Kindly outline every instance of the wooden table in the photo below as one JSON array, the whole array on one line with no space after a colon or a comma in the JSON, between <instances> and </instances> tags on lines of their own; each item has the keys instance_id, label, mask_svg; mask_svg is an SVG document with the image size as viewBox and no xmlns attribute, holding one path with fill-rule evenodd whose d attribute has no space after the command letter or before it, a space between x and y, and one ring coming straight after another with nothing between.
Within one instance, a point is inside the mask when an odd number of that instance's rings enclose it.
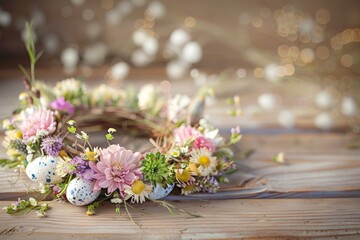
<instances>
[{"instance_id":1,"label":"wooden table","mask_svg":"<svg viewBox=\"0 0 360 240\"><path fill-rule=\"evenodd\" d=\"M243 129L244 136L238 147L242 152L254 148L254 153L238 161L239 171L231 177L231 183L223 187L221 192L215 195L205 194L195 194L188 197L181 197L172 195L166 198L178 207L200 215L200 218L192 218L185 214L170 215L167 210L151 203L136 206L145 212L130 211L138 226L131 222L126 214L116 215L111 204L106 204L97 211L97 215L91 217L85 216L86 208L73 206L68 203L55 202L50 204L51 208L46 218L39 219L32 213L19 217L7 215L2 211L0 215L0 239L121 239L181 239L268 238L286 239L291 238L346 239L360 239L360 149L349 149L347 146L351 138L344 130L344 123L339 120L334 131L321 132L313 128L308 116L315 114L310 110L301 116L297 124L297 129L288 130L280 129L270 112L254 116L245 116L245 120L239 119L230 119L221 113L222 105L218 101L208 112L223 130L227 130L230 125L239 124ZM16 181L18 174L1 168L0 173L0 207L8 205L19 196L24 196L30 181L23 175ZM286 153L286 161L283 165L272 162L273 156L281 151ZM245 99L245 107L255 98L251 94ZM3 105L1 110L2 116L11 106ZM12 83L6 82L7 89L13 88ZM174 83L182 85L190 83Z\"/></svg>"}]
</instances>

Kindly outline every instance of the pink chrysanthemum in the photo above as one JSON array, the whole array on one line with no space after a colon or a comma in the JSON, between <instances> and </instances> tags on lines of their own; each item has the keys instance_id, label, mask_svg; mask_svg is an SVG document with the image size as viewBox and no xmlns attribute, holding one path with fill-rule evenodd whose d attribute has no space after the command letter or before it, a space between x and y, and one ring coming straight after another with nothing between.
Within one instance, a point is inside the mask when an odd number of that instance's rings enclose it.
<instances>
[{"instance_id":1,"label":"pink chrysanthemum","mask_svg":"<svg viewBox=\"0 0 360 240\"><path fill-rule=\"evenodd\" d=\"M214 152L215 150L215 145L213 140L205 137L203 136L198 136L195 140L193 144L193 148L196 149L205 148L211 152Z\"/></svg>"},{"instance_id":2,"label":"pink chrysanthemum","mask_svg":"<svg viewBox=\"0 0 360 240\"><path fill-rule=\"evenodd\" d=\"M174 129L173 131L174 133L175 143L179 144L180 145L190 140L194 140L199 136L201 136L201 134L195 129L190 126L182 126L182 127Z\"/></svg>"},{"instance_id":3,"label":"pink chrysanthemum","mask_svg":"<svg viewBox=\"0 0 360 240\"><path fill-rule=\"evenodd\" d=\"M24 140L27 141L29 138L37 135L38 131L45 131L49 134L54 132L56 128L56 123L53 116L53 112L51 110L31 109L32 110L25 113L24 120L20 125L19 127L22 132Z\"/></svg>"},{"instance_id":4,"label":"pink chrysanthemum","mask_svg":"<svg viewBox=\"0 0 360 240\"><path fill-rule=\"evenodd\" d=\"M107 191L109 194L113 192L118 189L124 198L125 192L124 194L125 187L130 187L135 180L141 180L142 176L140 168L141 153L137 152L133 153L131 150L127 150L119 145L110 145L109 147L100 151L100 161L96 163L90 162L89 164L91 168L95 173L93 177L96 181L94 187L94 191L98 191L102 188L107 188Z\"/></svg>"}]
</instances>

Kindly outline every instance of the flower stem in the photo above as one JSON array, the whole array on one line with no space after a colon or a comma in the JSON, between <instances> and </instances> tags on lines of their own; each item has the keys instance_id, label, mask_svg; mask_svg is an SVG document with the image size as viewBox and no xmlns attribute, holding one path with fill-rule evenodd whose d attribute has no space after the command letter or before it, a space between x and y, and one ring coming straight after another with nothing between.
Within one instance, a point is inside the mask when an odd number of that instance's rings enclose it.
<instances>
[{"instance_id":1,"label":"flower stem","mask_svg":"<svg viewBox=\"0 0 360 240\"><path fill-rule=\"evenodd\" d=\"M67 188L69 184L72 179L73 176L71 175L69 175L67 182L62 190L58 195L57 193L57 197L59 198L65 193Z\"/></svg>"}]
</instances>

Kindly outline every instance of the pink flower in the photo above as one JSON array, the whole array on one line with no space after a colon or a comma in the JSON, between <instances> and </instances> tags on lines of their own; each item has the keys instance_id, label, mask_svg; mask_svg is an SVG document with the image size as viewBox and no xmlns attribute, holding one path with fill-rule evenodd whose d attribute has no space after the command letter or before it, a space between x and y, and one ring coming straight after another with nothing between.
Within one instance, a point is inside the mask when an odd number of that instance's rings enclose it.
<instances>
[{"instance_id":1,"label":"pink flower","mask_svg":"<svg viewBox=\"0 0 360 240\"><path fill-rule=\"evenodd\" d=\"M214 142L212 139L204 137L203 135L194 128L190 126L186 126L186 127L182 126L182 127L174 129L174 133L175 143L179 145L181 145L189 141L189 140L193 140L192 148L196 149L205 148L212 152L214 152L216 147Z\"/></svg>"},{"instance_id":2,"label":"pink flower","mask_svg":"<svg viewBox=\"0 0 360 240\"><path fill-rule=\"evenodd\" d=\"M64 97L61 97L50 103L51 108L68 113L68 114L72 114L73 113L75 109L73 105L69 102L67 100L66 102Z\"/></svg>"},{"instance_id":3,"label":"pink flower","mask_svg":"<svg viewBox=\"0 0 360 240\"><path fill-rule=\"evenodd\" d=\"M196 149L205 148L211 152L214 152L215 150L215 145L213 140L205 137L203 136L198 136L195 140L193 144L193 148Z\"/></svg>"},{"instance_id":4,"label":"pink flower","mask_svg":"<svg viewBox=\"0 0 360 240\"><path fill-rule=\"evenodd\" d=\"M182 127L174 129L173 131L174 133L175 143L180 144L184 143L190 140L194 140L199 136L201 136L201 134L195 129L190 126L182 126Z\"/></svg>"},{"instance_id":5,"label":"pink flower","mask_svg":"<svg viewBox=\"0 0 360 240\"><path fill-rule=\"evenodd\" d=\"M47 132L49 134L54 132L56 128L56 123L53 116L53 112L51 110L31 109L25 112L24 120L20 125L19 127L22 132L24 140L26 141L31 137L36 136L38 132L42 130Z\"/></svg>"},{"instance_id":6,"label":"pink flower","mask_svg":"<svg viewBox=\"0 0 360 240\"><path fill-rule=\"evenodd\" d=\"M88 163L90 167L95 173L93 177L96 181L94 187L94 191L98 191L102 188L107 188L107 191L109 194L113 192L118 189L124 198L125 192L124 194L125 187L130 187L135 180L142 179L142 174L140 170L140 162L142 155L138 152L133 153L131 150L127 150L119 145L110 145L108 148L100 150L100 161L96 163L92 162Z\"/></svg>"}]
</instances>

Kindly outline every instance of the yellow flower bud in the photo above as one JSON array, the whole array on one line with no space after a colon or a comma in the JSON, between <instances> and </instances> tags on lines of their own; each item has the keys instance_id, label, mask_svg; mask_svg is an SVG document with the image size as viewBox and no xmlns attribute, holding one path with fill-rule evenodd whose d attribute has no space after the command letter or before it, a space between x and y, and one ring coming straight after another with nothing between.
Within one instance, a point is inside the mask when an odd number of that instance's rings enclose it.
<instances>
[{"instance_id":1,"label":"yellow flower bud","mask_svg":"<svg viewBox=\"0 0 360 240\"><path fill-rule=\"evenodd\" d=\"M68 158L68 155L65 150L60 150L59 155L60 157L65 158L65 157Z\"/></svg>"},{"instance_id":2,"label":"yellow flower bud","mask_svg":"<svg viewBox=\"0 0 360 240\"><path fill-rule=\"evenodd\" d=\"M189 171L195 173L197 175L199 175L199 171L198 168L195 163L190 163L187 168Z\"/></svg>"},{"instance_id":3,"label":"yellow flower bud","mask_svg":"<svg viewBox=\"0 0 360 240\"><path fill-rule=\"evenodd\" d=\"M187 182L191 179L191 175L189 170L185 169L186 170L177 170L176 173L176 177L179 181L183 182Z\"/></svg>"}]
</instances>

